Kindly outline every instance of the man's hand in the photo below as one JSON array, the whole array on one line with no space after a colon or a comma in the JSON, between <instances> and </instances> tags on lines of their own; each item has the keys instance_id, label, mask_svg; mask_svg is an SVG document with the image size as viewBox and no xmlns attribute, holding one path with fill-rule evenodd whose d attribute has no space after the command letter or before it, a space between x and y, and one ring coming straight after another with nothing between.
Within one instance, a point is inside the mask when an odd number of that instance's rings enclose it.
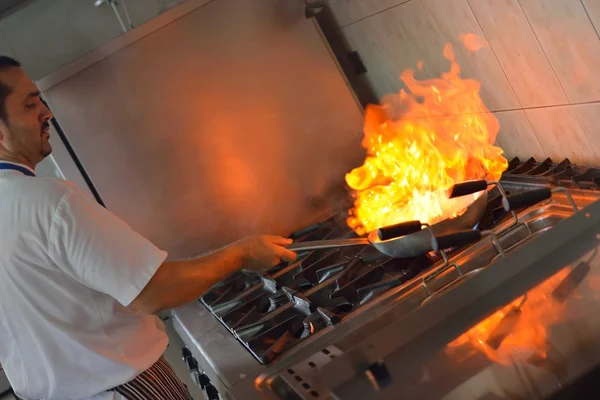
<instances>
[{"instance_id":1,"label":"man's hand","mask_svg":"<svg viewBox=\"0 0 600 400\"><path fill-rule=\"evenodd\" d=\"M296 260L296 254L283 246L293 243L288 239L279 236L251 236L233 243L217 251L192 260L180 261L166 261L160 266L147 285L129 306L133 311L151 314L167 309L177 307L197 299L218 282L224 279L241 268L257 271L265 271L277 265L282 260L290 262Z\"/></svg>"},{"instance_id":2,"label":"man's hand","mask_svg":"<svg viewBox=\"0 0 600 400\"><path fill-rule=\"evenodd\" d=\"M260 272L268 270L279 264L282 261L292 262L296 260L297 254L283 247L292 243L293 240L277 236L263 235L258 236L250 236L232 244L239 251L242 258L242 268L254 271Z\"/></svg>"}]
</instances>

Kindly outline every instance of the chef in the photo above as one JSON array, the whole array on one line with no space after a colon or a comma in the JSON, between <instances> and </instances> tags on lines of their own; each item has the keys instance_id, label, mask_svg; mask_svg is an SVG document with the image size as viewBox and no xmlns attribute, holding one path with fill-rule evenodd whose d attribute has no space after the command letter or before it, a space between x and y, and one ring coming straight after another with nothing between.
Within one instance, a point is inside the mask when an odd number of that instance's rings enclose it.
<instances>
[{"instance_id":1,"label":"chef","mask_svg":"<svg viewBox=\"0 0 600 400\"><path fill-rule=\"evenodd\" d=\"M292 241L278 236L250 236L197 259L182 261L166 261L167 255L68 181L37 178L34 171L36 165L51 153L49 138L49 120L54 116L40 99L40 92L14 59L0 55L0 361L16 394L25 399L191 399L189 392L162 357L169 341L154 313L194 301L212 286L241 268L260 271L273 267L282 260L293 261L297 255L284 247Z\"/></svg>"}]
</instances>

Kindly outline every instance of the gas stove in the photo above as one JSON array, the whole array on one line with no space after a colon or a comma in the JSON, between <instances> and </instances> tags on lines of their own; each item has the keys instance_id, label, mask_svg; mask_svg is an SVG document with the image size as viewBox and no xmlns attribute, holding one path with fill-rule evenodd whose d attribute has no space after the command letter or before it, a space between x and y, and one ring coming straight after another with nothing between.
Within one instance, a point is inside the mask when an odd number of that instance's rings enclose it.
<instances>
[{"instance_id":1,"label":"gas stove","mask_svg":"<svg viewBox=\"0 0 600 400\"><path fill-rule=\"evenodd\" d=\"M486 211L476 227L481 230L488 230L496 233L475 243L409 259L393 259L378 252L370 246L352 247L301 253L295 263L283 263L264 275L240 271L214 287L197 302L173 311L176 328L189 349L185 356L197 381L226 398L330 398L335 384L319 378L319 370L379 330L405 315L413 314L469 279L531 242L560 222L575 214L571 198L579 209L583 209L600 198L600 169L578 167L565 160L560 162L512 159L500 182L508 195L536 188L561 186L567 189L566 193L557 193L549 200L508 213L502 206L502 197L498 189L491 189ZM356 237L339 214L289 236L296 242L326 239Z\"/></svg>"},{"instance_id":2,"label":"gas stove","mask_svg":"<svg viewBox=\"0 0 600 400\"><path fill-rule=\"evenodd\" d=\"M291 264L283 264L263 275L240 272L215 287L200 300L248 350L262 364L269 364L292 348L300 345L309 338L337 325L342 319L357 312L366 304L374 300L387 289L403 284L431 265L431 261L424 257L406 260L387 257L368 245L331 250L323 250L300 253L297 261ZM297 242L355 236L338 218L334 217L291 236Z\"/></svg>"}]
</instances>

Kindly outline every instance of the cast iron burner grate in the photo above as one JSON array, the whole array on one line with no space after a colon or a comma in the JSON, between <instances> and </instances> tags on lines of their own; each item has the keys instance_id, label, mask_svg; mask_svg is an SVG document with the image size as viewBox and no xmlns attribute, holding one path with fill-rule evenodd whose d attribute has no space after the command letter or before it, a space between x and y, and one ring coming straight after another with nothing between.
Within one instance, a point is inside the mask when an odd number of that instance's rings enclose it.
<instances>
[{"instance_id":1,"label":"cast iron burner grate","mask_svg":"<svg viewBox=\"0 0 600 400\"><path fill-rule=\"evenodd\" d=\"M425 256L414 259L391 259L369 246L313 251L299 254L299 260L293 263L282 263L263 276L246 272L239 272L212 288L201 300L211 311L246 347L261 363L268 363L281 354L310 337L337 324L343 318L390 289L404 283L432 265L432 260ZM291 235L298 241L302 241L355 236L351 230L338 222L335 217Z\"/></svg>"},{"instance_id":2,"label":"cast iron burner grate","mask_svg":"<svg viewBox=\"0 0 600 400\"><path fill-rule=\"evenodd\" d=\"M282 263L264 275L245 272L239 272L215 286L201 298L202 302L261 363L268 364L285 352L309 338L331 328L364 305L429 270L440 258L431 254L411 259L392 259L378 252L371 245L330 250L321 250L301 253L295 263ZM516 158L510 161L509 166L502 178L503 182L543 185L559 185L582 188L600 188L600 168L578 167L566 159L556 164L549 159L539 162L532 158L523 162ZM335 238L350 238L356 235L336 216L290 235L297 242ZM503 210L500 193L495 189L490 191L487 208L477 227L486 231L512 217ZM460 252L464 248L450 249L447 253Z\"/></svg>"},{"instance_id":3,"label":"cast iron burner grate","mask_svg":"<svg viewBox=\"0 0 600 400\"><path fill-rule=\"evenodd\" d=\"M537 184L562 186L568 188L595 189L600 189L600 168L594 167L582 167L571 163L569 159L565 159L557 163L548 158L541 162L537 162L533 157L523 162L518 158L514 158L509 163L507 170L502 177L503 181L519 182Z\"/></svg>"}]
</instances>

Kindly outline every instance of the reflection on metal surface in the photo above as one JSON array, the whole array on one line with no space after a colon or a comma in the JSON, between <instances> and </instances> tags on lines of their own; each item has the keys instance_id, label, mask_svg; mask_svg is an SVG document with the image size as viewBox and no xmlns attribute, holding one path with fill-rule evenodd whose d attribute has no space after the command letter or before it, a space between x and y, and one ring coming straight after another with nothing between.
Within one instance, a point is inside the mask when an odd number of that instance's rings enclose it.
<instances>
[{"instance_id":1,"label":"reflection on metal surface","mask_svg":"<svg viewBox=\"0 0 600 400\"><path fill-rule=\"evenodd\" d=\"M290 351L286 358L277 361L280 369L293 365L292 359L301 359L303 354L312 354L322 343L334 343L348 353L341 356L345 363L327 366L312 375L310 379L322 388L328 388L325 397L334 395L342 399L360 395L366 398L430 398L461 399L491 395L495 398L543 398L542 394L567 384L578 371L566 369L565 362L572 359L572 352L565 351L563 334L556 340L557 330L537 322L536 317L565 318L565 314L552 315L557 309L537 308L539 304L560 309L575 298L588 281L593 282L593 274L576 262L556 273L539 294L519 295L488 324L485 331L472 340L467 340L435 355L434 349L431 356L407 349L409 359L395 359L392 365L387 357L383 357L394 379L390 388L375 392L368 380L360 381L360 366L369 364L386 353L374 351L373 335L382 336L372 322L366 322L371 313L381 313L380 323L385 327L384 320L401 320L409 315L426 320L425 308L447 302L448 295L465 286L473 286L473 280L485 286L491 281L478 279L489 269L497 270L502 260L489 240L483 240L473 245L448 254L449 263L459 264L460 271L455 268L444 268L444 261L440 260L433 268L406 282L383 280L386 290L369 303L342 319L342 323L329 332L330 341L315 340L304 348ZM506 257L511 259L516 250L540 241L535 239L569 217L573 217L574 210L567 197L558 194L549 202L518 211L518 225L507 213L505 220L492 228ZM597 192L573 191L574 200L581 209L599 197ZM402 332L396 332L380 338L381 342L393 349ZM341 339L330 339L341 329L354 330L361 322L360 333L340 333ZM272 376L270 382L286 375L276 373L276 366L263 377ZM423 278L428 281L429 292L441 294L432 297L419 283ZM301 393L301 385L286 380L288 386ZM514 262L512 266L503 265L502 269L518 267ZM594 255L589 255L582 261L589 262ZM353 352L359 345L365 352ZM567 327L572 315L566 315ZM270 383L262 386L268 392ZM390 307L387 314L384 310L386 305ZM466 274L470 279L459 279ZM377 283L366 287L378 287ZM404 323L402 331L408 328ZM454 301L463 301L454 297Z\"/></svg>"},{"instance_id":2,"label":"reflection on metal surface","mask_svg":"<svg viewBox=\"0 0 600 400\"><path fill-rule=\"evenodd\" d=\"M571 383L592 363L598 361L600 326L594 306L600 299L590 295L587 285L600 289L594 253L581 259L581 255L598 245L596 235L600 228L600 203L592 204L600 196L600 191L579 190L571 185L570 190L579 209L588 208L576 214L565 193L557 193L550 201L517 208L517 224L501 206L501 195L493 192L478 229L493 231L506 256L501 258L490 241L480 241L471 246L449 249L446 262L438 257L428 257L424 260L381 260L381 255L320 252L305 254L296 263L279 266L267 274L275 284L275 292L265 289L258 280L247 289L244 284L248 279L224 281L202 300L212 314L205 311L198 318L210 324L218 322L223 341L218 345L237 350L256 350L274 357L255 369L261 371L243 382L224 369L233 366L212 343L206 344L202 332L195 332L191 338L204 358L213 365L217 375L239 382L227 389L231 398L313 398L305 385L318 392L318 398L354 399L439 398L452 399L479 398L542 398L560 386ZM572 309L559 323L544 327L545 341L535 339L537 347L523 351L508 364L497 363L468 341L452 349L451 356L444 350L449 343L504 306L518 299L508 317L499 319L481 339L494 351L505 352L515 328L532 326L527 309L534 302L524 301L524 293L567 266L571 272L543 294L546 298ZM293 235L296 241L344 237L344 232L327 223L321 223ZM376 392L365 371L379 360L393 380ZM527 175L504 185L510 196L526 189L530 179L546 182L554 176L532 177ZM262 306L277 300L284 286L292 289L293 302L283 304L264 315ZM322 356L322 349L334 344L340 351L335 358L315 367L308 364L313 356ZM528 168L553 170L566 164L545 163ZM274 355L267 346L276 347L282 339L288 348ZM320 312L308 314L315 309L332 311L337 317L326 319ZM234 333L238 331L251 341L245 346ZM257 392L247 393L250 383L256 385ZM512 160L510 170L518 170L520 164ZM428 292L421 284L423 278L427 279ZM455 262L460 268L443 268ZM582 298L587 298L587 305L580 308ZM244 365L248 368L253 364L244 358ZM299 374L295 366L307 368ZM576 167L575 173L588 169Z\"/></svg>"},{"instance_id":3,"label":"reflection on metal surface","mask_svg":"<svg viewBox=\"0 0 600 400\"><path fill-rule=\"evenodd\" d=\"M600 298L600 260L597 249L593 248L587 253L483 320L449 343L443 352L429 358L415 361L415 368L420 370L421 380L405 392L425 397L431 396L451 400L491 395L501 399L545 398L566 385L572 383L573 379L599 361L600 350L596 340L600 332L600 321L597 316L597 309Z\"/></svg>"},{"instance_id":4,"label":"reflection on metal surface","mask_svg":"<svg viewBox=\"0 0 600 400\"><path fill-rule=\"evenodd\" d=\"M347 194L343 185L343 174L361 161L360 130L362 124L362 113L314 23L304 18L301 6L295 20L286 12L285 23L276 19L283 13L262 11L295 6L284 0L260 0L260 4L239 0L222 0L206 4L52 87L45 94L57 118L108 208L174 257L193 256L251 233L264 232L284 234L317 221Z\"/></svg>"},{"instance_id":5,"label":"reflection on metal surface","mask_svg":"<svg viewBox=\"0 0 600 400\"><path fill-rule=\"evenodd\" d=\"M592 363L598 362L598 347L595 343L600 332L600 322L596 316L600 292L597 283L600 279L600 262L597 249L593 249L571 265L565 267L546 280L470 329L448 345L445 352L447 356L446 367L464 371L463 376L464 382L443 396L444 399L464 398L466 393L475 394L487 388L501 398L544 398L569 383ZM441 372L441 357L427 362L429 372L437 368L437 373ZM486 355L491 364L475 360L476 356L469 348ZM475 365L479 372L470 375L465 372ZM518 315L507 323L501 323L509 314Z\"/></svg>"},{"instance_id":6,"label":"reflection on metal surface","mask_svg":"<svg viewBox=\"0 0 600 400\"><path fill-rule=\"evenodd\" d=\"M448 350L451 354L452 349L468 343L482 351L492 360L501 364L510 365L516 360L525 360L531 357L545 359L547 350L545 345L547 341L546 331L545 327L564 318L563 311L559 303L553 300L552 292L568 275L570 270L565 268L543 283L487 318L456 339L448 345Z\"/></svg>"}]
</instances>

